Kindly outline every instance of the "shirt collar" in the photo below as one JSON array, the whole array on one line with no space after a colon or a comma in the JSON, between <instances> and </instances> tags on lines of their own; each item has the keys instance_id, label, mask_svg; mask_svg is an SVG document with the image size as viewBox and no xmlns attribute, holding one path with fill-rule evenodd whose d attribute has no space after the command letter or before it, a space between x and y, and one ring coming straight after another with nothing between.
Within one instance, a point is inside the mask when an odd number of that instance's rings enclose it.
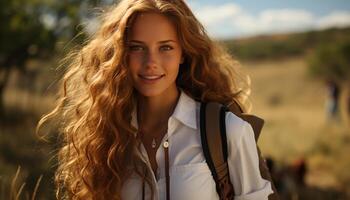
<instances>
[{"instance_id":1,"label":"shirt collar","mask_svg":"<svg viewBox=\"0 0 350 200\"><path fill-rule=\"evenodd\" d=\"M180 96L174 111L171 117L169 118L174 118L185 125L191 128L196 129L197 129L197 125L196 120L197 117L196 112L196 104L195 100L188 96L185 92L180 89ZM137 111L137 106L135 106L132 112L131 125L138 129L137 116L136 117Z\"/></svg>"},{"instance_id":2,"label":"shirt collar","mask_svg":"<svg viewBox=\"0 0 350 200\"><path fill-rule=\"evenodd\" d=\"M178 102L176 106L173 114L172 117L176 119L185 125L191 128L196 129L197 129L196 117L196 102L183 91L181 90L180 89L181 93Z\"/></svg>"}]
</instances>

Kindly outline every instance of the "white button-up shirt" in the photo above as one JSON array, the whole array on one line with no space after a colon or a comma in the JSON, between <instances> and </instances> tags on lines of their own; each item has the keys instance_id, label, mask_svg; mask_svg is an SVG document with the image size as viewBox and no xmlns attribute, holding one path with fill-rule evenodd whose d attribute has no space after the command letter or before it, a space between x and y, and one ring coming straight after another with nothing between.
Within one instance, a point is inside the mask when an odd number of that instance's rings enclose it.
<instances>
[{"instance_id":1,"label":"white button-up shirt","mask_svg":"<svg viewBox=\"0 0 350 200\"><path fill-rule=\"evenodd\" d=\"M168 130L162 142L163 143L167 138L169 142L169 152L170 196L171 200L219 200L214 180L205 159L202 148L199 125L199 114L200 104L181 91L180 96L174 111L168 122ZM230 179L234 187L235 195L235 200L261 200L268 199L268 195L272 192L271 183L260 176L258 157L254 135L252 128L249 123L244 121L231 112L226 112L226 123L228 150L228 163ZM158 167L157 172L152 178L152 183L155 189L154 200L162 200L166 199L165 165L164 160L164 152L163 145L160 145L156 153L156 159ZM136 175L132 175L124 184L122 188L122 199L127 200L142 200L142 179ZM140 154L148 165L150 171L153 174L145 148L141 145ZM150 189L145 183L145 199L151 199ZM132 115L132 125L137 127L137 120L135 109Z\"/></svg>"}]
</instances>

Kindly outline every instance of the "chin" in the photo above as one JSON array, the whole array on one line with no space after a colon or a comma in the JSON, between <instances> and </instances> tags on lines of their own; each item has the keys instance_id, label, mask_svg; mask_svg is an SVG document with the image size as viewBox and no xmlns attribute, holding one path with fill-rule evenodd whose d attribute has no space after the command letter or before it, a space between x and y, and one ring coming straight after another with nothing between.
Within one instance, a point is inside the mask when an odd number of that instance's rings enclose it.
<instances>
[{"instance_id":1,"label":"chin","mask_svg":"<svg viewBox=\"0 0 350 200\"><path fill-rule=\"evenodd\" d=\"M144 96L145 97L153 97L158 96L164 93L165 91L166 90L158 89L136 89L140 95Z\"/></svg>"},{"instance_id":2,"label":"chin","mask_svg":"<svg viewBox=\"0 0 350 200\"><path fill-rule=\"evenodd\" d=\"M135 87L138 93L143 96L146 97L154 97L158 96L169 97L169 95L171 96L176 93L177 89L177 86L175 85L156 85L158 86L151 87L147 87L143 86Z\"/></svg>"}]
</instances>

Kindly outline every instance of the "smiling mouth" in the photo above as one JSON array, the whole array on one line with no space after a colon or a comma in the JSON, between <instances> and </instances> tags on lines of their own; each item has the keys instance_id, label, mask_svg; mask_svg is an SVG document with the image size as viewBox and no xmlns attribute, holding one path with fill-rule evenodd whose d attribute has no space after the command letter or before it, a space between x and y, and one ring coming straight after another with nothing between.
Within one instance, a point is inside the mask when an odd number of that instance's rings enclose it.
<instances>
[{"instance_id":1,"label":"smiling mouth","mask_svg":"<svg viewBox=\"0 0 350 200\"><path fill-rule=\"evenodd\" d=\"M149 75L151 76L143 75L139 75L140 78L147 80L156 80L161 78L166 75L163 75L165 74L161 75Z\"/></svg>"}]
</instances>

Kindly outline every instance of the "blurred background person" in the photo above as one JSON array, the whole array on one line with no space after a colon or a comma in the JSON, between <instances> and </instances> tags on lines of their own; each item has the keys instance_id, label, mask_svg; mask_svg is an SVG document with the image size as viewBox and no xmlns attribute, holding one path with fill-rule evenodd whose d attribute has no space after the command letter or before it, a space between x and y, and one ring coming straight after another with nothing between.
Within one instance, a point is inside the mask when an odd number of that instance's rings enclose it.
<instances>
[{"instance_id":1,"label":"blurred background person","mask_svg":"<svg viewBox=\"0 0 350 200\"><path fill-rule=\"evenodd\" d=\"M334 81L330 80L326 82L327 95L326 96L326 106L325 104L327 118L330 120L337 120L337 119L339 116L339 100L340 90L338 84Z\"/></svg>"}]
</instances>

